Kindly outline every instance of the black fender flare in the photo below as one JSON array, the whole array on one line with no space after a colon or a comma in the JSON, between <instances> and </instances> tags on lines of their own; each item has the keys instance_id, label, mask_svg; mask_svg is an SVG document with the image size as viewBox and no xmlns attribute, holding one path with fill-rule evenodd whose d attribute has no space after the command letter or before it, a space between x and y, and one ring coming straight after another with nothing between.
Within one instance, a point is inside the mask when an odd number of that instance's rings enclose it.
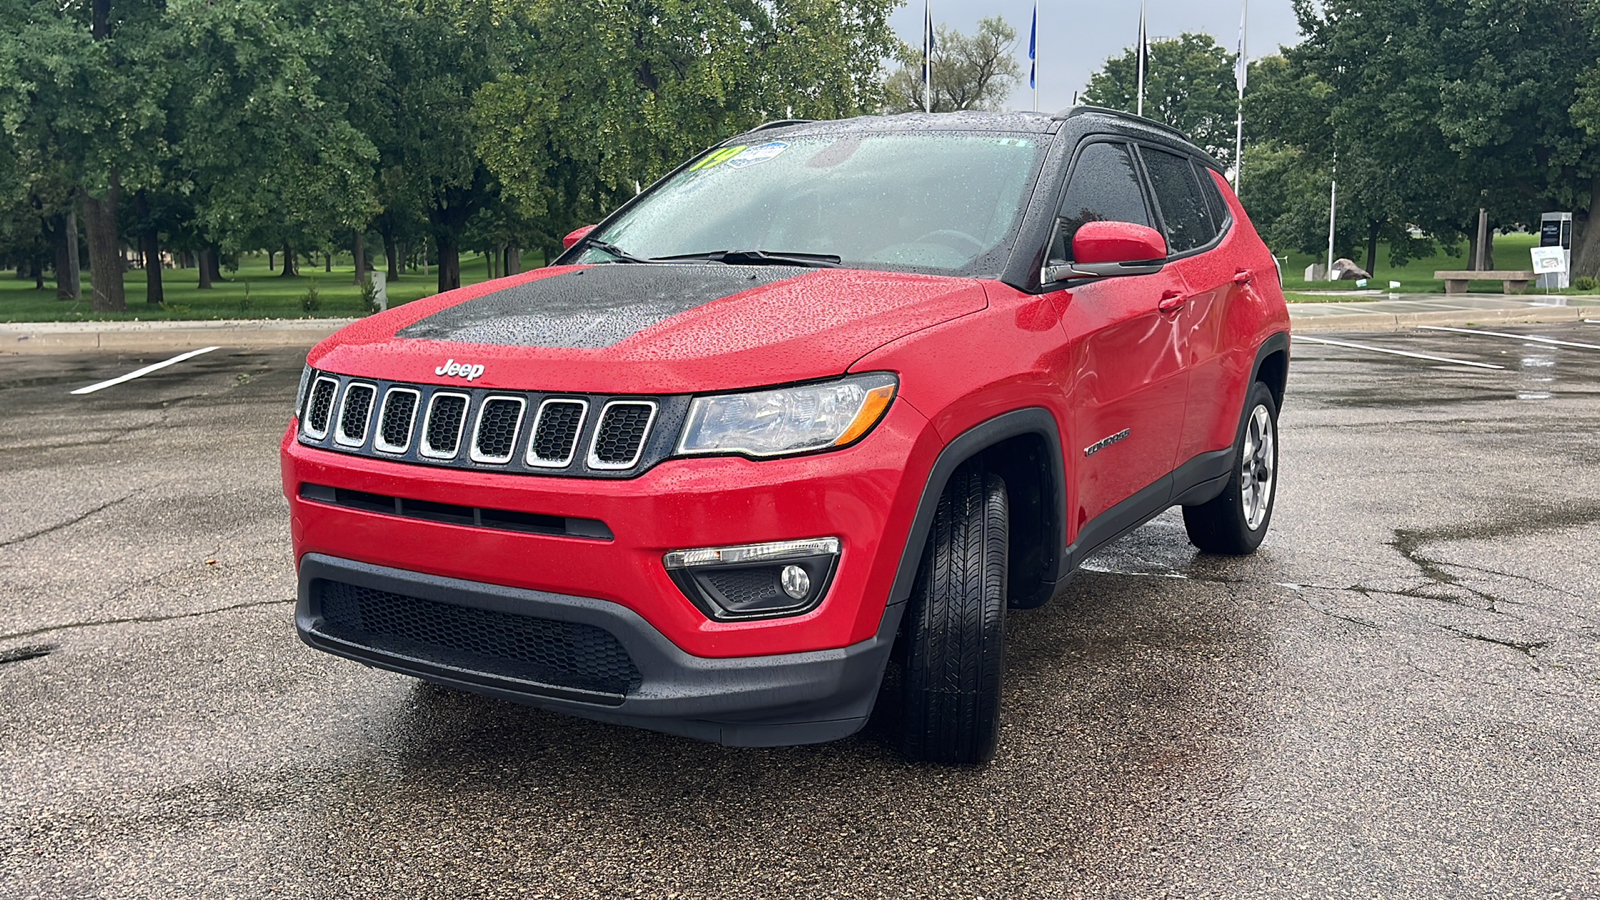
<instances>
[{"instance_id":1,"label":"black fender flare","mask_svg":"<svg viewBox=\"0 0 1600 900\"><path fill-rule=\"evenodd\" d=\"M1281 409L1282 398L1286 392L1288 362L1291 355L1291 346L1290 333L1285 331L1271 333L1262 342L1258 348L1251 368L1250 385L1258 380L1263 362L1271 355L1282 351L1285 358L1284 385L1268 385L1269 389L1276 389L1275 396Z\"/></svg>"},{"instance_id":2,"label":"black fender flare","mask_svg":"<svg viewBox=\"0 0 1600 900\"><path fill-rule=\"evenodd\" d=\"M944 446L927 476L895 577L887 605L891 606L908 601L913 589L916 574L940 498L951 476L960 465L987 449L1011 438L1032 434L1042 438L1046 446L1054 482L1052 534L1047 535L1049 554L1047 571L1053 573L1065 544L1066 486L1060 433L1054 416L1043 407L1026 407L1001 414L969 428Z\"/></svg>"}]
</instances>

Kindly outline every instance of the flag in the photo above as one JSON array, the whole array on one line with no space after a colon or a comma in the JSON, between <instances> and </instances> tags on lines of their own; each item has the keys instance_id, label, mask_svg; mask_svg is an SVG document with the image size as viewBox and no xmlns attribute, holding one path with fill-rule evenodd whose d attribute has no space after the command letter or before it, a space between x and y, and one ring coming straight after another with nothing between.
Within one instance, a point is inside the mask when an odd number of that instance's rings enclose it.
<instances>
[{"instance_id":1,"label":"flag","mask_svg":"<svg viewBox=\"0 0 1600 900\"><path fill-rule=\"evenodd\" d=\"M1037 21L1038 5L1036 0L1034 6L1030 31L1029 55L1030 63L1030 88L1037 88L1036 74L1037 70Z\"/></svg>"},{"instance_id":2,"label":"flag","mask_svg":"<svg viewBox=\"0 0 1600 900\"><path fill-rule=\"evenodd\" d=\"M931 93L932 54L935 48L935 36L934 27L931 17L931 8L929 3L925 1L925 16L923 40L924 61L922 75L925 111L931 112L932 99Z\"/></svg>"},{"instance_id":3,"label":"flag","mask_svg":"<svg viewBox=\"0 0 1600 900\"><path fill-rule=\"evenodd\" d=\"M1235 73L1236 85L1239 94L1241 98L1246 88L1247 76L1246 36L1247 22L1248 0L1244 1L1242 12L1238 40Z\"/></svg>"},{"instance_id":4,"label":"flag","mask_svg":"<svg viewBox=\"0 0 1600 900\"><path fill-rule=\"evenodd\" d=\"M1148 58L1146 24L1145 3L1141 1L1141 10L1138 33L1137 68L1137 87L1136 114L1142 116L1143 112L1144 84Z\"/></svg>"}]
</instances>

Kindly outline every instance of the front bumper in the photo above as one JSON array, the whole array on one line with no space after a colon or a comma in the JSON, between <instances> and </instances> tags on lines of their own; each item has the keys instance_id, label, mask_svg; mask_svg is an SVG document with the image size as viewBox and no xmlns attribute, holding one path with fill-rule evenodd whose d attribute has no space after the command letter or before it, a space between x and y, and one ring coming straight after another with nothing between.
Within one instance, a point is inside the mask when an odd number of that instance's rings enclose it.
<instances>
[{"instance_id":1,"label":"front bumper","mask_svg":"<svg viewBox=\"0 0 1600 900\"><path fill-rule=\"evenodd\" d=\"M855 446L833 452L758 462L730 456L668 460L635 478L612 480L518 475L414 465L306 447L288 429L282 443L283 481L297 560L318 555L444 578L603 601L631 610L687 655L709 659L767 657L840 649L865 642L880 630L886 606L905 600L897 579L924 484L941 444L926 420L906 403L896 402L874 432ZM675 584L662 558L674 550L836 536L842 547L831 586L819 606L803 614L763 620L719 621L709 618ZM490 527L489 515L533 518L551 525L552 534ZM468 508L463 516L435 516L443 507ZM347 491L356 503L324 502ZM424 518L400 514L414 505L424 510Z\"/></svg>"},{"instance_id":2,"label":"front bumper","mask_svg":"<svg viewBox=\"0 0 1600 900\"><path fill-rule=\"evenodd\" d=\"M637 613L619 604L594 598L503 586L425 574L313 553L301 558L296 623L301 638L312 647L372 665L462 689L606 722L634 726L736 746L777 746L835 740L859 731L870 715L905 604L886 606L874 636L838 649L736 658L706 658L688 655ZM364 608L361 597L380 601Z\"/></svg>"}]
</instances>

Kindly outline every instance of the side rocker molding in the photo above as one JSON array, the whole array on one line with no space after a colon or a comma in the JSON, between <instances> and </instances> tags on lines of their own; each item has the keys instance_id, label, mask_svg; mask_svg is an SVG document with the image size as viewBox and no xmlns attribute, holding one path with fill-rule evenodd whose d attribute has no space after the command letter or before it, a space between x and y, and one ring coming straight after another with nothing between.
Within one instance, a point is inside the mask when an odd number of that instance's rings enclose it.
<instances>
[{"instance_id":1,"label":"side rocker molding","mask_svg":"<svg viewBox=\"0 0 1600 900\"><path fill-rule=\"evenodd\" d=\"M910 597L916 574L940 498L950 477L963 462L1006 440L1023 435L1036 435L1042 438L1050 458L1054 495L1050 508L1057 513L1052 519L1046 545L1057 555L1065 545L1064 512L1066 506L1065 479L1059 431L1053 416L1045 408L1029 407L1002 414L975 426L956 437L940 453L925 483L889 598L889 605L902 604Z\"/></svg>"}]
</instances>

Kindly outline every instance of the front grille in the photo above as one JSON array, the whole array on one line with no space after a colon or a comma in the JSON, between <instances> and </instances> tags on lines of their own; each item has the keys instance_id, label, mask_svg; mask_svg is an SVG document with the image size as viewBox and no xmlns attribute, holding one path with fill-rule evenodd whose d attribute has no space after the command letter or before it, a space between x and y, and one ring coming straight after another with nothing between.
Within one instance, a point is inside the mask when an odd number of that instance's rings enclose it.
<instances>
[{"instance_id":1,"label":"front grille","mask_svg":"<svg viewBox=\"0 0 1600 900\"><path fill-rule=\"evenodd\" d=\"M437 393L433 396L424 427L425 435L422 453L427 456L443 459L454 458L459 448L462 428L469 398L460 394Z\"/></svg>"},{"instance_id":2,"label":"front grille","mask_svg":"<svg viewBox=\"0 0 1600 900\"><path fill-rule=\"evenodd\" d=\"M378 431L374 438L374 448L389 453L404 453L409 448L420 396L419 392L413 389L395 387L387 390L379 419L380 423Z\"/></svg>"},{"instance_id":3,"label":"front grille","mask_svg":"<svg viewBox=\"0 0 1600 900\"><path fill-rule=\"evenodd\" d=\"M607 404L600 416L600 422L588 460L590 467L606 469L623 469L632 467L637 461L656 409L655 403L634 401L614 401Z\"/></svg>"},{"instance_id":4,"label":"front grille","mask_svg":"<svg viewBox=\"0 0 1600 900\"><path fill-rule=\"evenodd\" d=\"M375 396L375 388L369 384L356 383L347 386L341 410L336 440L340 443L349 446L358 446L364 443Z\"/></svg>"},{"instance_id":5,"label":"front grille","mask_svg":"<svg viewBox=\"0 0 1600 900\"><path fill-rule=\"evenodd\" d=\"M304 424L304 428L307 434L317 439L325 438L328 434L333 404L339 384L334 378L322 377L316 380L307 407Z\"/></svg>"},{"instance_id":6,"label":"front grille","mask_svg":"<svg viewBox=\"0 0 1600 900\"><path fill-rule=\"evenodd\" d=\"M297 440L302 444L400 462L523 474L608 478L633 478L671 455L690 403L689 396L642 397L552 394L411 383L360 380L314 371Z\"/></svg>"},{"instance_id":7,"label":"front grille","mask_svg":"<svg viewBox=\"0 0 1600 900\"><path fill-rule=\"evenodd\" d=\"M317 581L323 631L330 637L366 648L470 672L567 689L612 695L618 699L639 687L643 677L620 642L610 632L595 626L460 606L340 582Z\"/></svg>"},{"instance_id":8,"label":"front grille","mask_svg":"<svg viewBox=\"0 0 1600 900\"><path fill-rule=\"evenodd\" d=\"M574 400L546 400L540 406L528 450L527 463L536 467L559 468L569 465L573 459L587 409L586 402Z\"/></svg>"},{"instance_id":9,"label":"front grille","mask_svg":"<svg viewBox=\"0 0 1600 900\"><path fill-rule=\"evenodd\" d=\"M486 399L479 410L471 454L474 461L482 463L503 463L510 460L526 403L521 397L496 397Z\"/></svg>"}]
</instances>

